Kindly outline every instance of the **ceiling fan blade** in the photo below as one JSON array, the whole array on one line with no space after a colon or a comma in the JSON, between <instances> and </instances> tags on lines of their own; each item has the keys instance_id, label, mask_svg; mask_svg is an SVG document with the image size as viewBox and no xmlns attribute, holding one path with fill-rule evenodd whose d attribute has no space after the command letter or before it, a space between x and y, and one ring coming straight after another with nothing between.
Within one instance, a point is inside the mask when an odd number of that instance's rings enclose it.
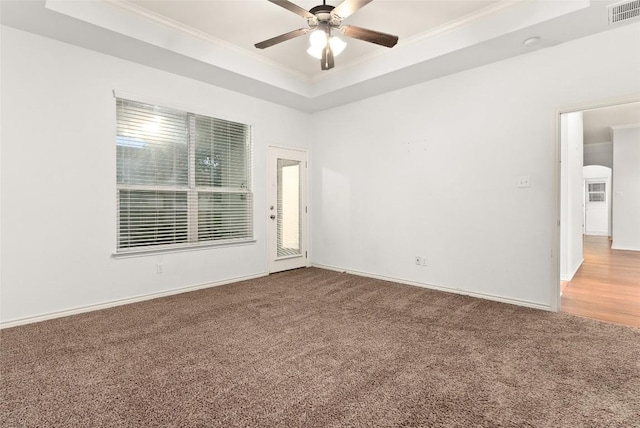
<instances>
[{"instance_id":1,"label":"ceiling fan blade","mask_svg":"<svg viewBox=\"0 0 640 428\"><path fill-rule=\"evenodd\" d=\"M345 0L331 12L333 16L334 14L343 19L346 18L362 7L371 2L373 0Z\"/></svg>"},{"instance_id":2,"label":"ceiling fan blade","mask_svg":"<svg viewBox=\"0 0 640 428\"><path fill-rule=\"evenodd\" d=\"M321 69L324 70L328 70L334 68L335 64L334 60L334 56L329 44L327 44L323 49L322 53L321 64Z\"/></svg>"},{"instance_id":3,"label":"ceiling fan blade","mask_svg":"<svg viewBox=\"0 0 640 428\"><path fill-rule=\"evenodd\" d=\"M298 29L275 37L255 44L255 48L263 49L274 45L306 34L311 30L308 28L301 28L303 29Z\"/></svg>"},{"instance_id":4,"label":"ceiling fan blade","mask_svg":"<svg viewBox=\"0 0 640 428\"><path fill-rule=\"evenodd\" d=\"M316 16L301 7L294 4L286 0L267 0L290 11L298 15L308 19L312 19Z\"/></svg>"},{"instance_id":5,"label":"ceiling fan blade","mask_svg":"<svg viewBox=\"0 0 640 428\"><path fill-rule=\"evenodd\" d=\"M355 26L348 25L340 28L340 31L346 36L391 48L397 44L398 40L398 36L392 35L371 30Z\"/></svg>"}]
</instances>

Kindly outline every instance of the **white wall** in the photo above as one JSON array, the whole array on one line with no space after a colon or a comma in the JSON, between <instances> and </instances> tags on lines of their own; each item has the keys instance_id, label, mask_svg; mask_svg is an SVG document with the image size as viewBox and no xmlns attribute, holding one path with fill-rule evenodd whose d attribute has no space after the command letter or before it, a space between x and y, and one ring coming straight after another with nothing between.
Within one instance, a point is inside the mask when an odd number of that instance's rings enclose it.
<instances>
[{"instance_id":1,"label":"white wall","mask_svg":"<svg viewBox=\"0 0 640 428\"><path fill-rule=\"evenodd\" d=\"M640 25L635 24L442 78L316 114L314 118L317 132L327 134L314 148L312 208L315 214L312 230L313 260L316 264L489 296L541 307L552 307L559 285L554 277L558 260L554 226L557 219L555 177L556 110L567 105L640 94ZM516 188L517 176L530 175L531 188ZM428 257L428 267L414 265L414 255Z\"/></svg>"},{"instance_id":2,"label":"white wall","mask_svg":"<svg viewBox=\"0 0 640 428\"><path fill-rule=\"evenodd\" d=\"M6 322L201 284L266 273L265 221L266 217L266 147L270 144L307 146L311 116L286 108L195 81L9 28L2 27L2 111L2 205L1 222L2 279L0 320ZM163 101L200 113L254 125L254 207L255 244L123 259L112 259L116 241L116 200L115 101L112 94L114 89ZM163 263L164 274L156 274L155 263Z\"/></svg>"},{"instance_id":3,"label":"white wall","mask_svg":"<svg viewBox=\"0 0 640 428\"><path fill-rule=\"evenodd\" d=\"M613 127L614 164L613 171L613 191L612 248L616 249L640 251L640 126L632 127Z\"/></svg>"},{"instance_id":4,"label":"white wall","mask_svg":"<svg viewBox=\"0 0 640 428\"><path fill-rule=\"evenodd\" d=\"M561 114L561 210L560 243L560 279L567 281L571 280L583 262L583 215L584 211L583 148L583 112Z\"/></svg>"},{"instance_id":5,"label":"white wall","mask_svg":"<svg viewBox=\"0 0 640 428\"><path fill-rule=\"evenodd\" d=\"M2 284L2 279L3 275L2 270L2 247L1 243L3 242L2 235L2 190L3 186L2 179L2 135L1 131L3 127L2 126L2 103L1 99L2 89L2 72L1 61L0 63L0 320L1 318L1 314ZM0 31L0 51L2 46L2 31Z\"/></svg>"},{"instance_id":6,"label":"white wall","mask_svg":"<svg viewBox=\"0 0 640 428\"><path fill-rule=\"evenodd\" d=\"M2 131L1 184L1 266L0 321L7 322L195 285L265 273L266 269L265 225L266 213L266 148L269 144L309 146L310 127L320 135L311 153L312 255L314 263L489 296L546 308L552 300L553 265L558 263L553 227L556 217L554 180L555 110L565 104L640 94L640 25L632 25L351 104L311 116L226 90L5 27L1 36ZM171 102L197 112L254 125L255 245L113 260L116 224L114 125L115 121L113 89ZM519 175L531 176L531 188L516 188ZM414 265L415 254L429 258L426 268ZM155 263L163 263L165 274L155 274Z\"/></svg>"},{"instance_id":7,"label":"white wall","mask_svg":"<svg viewBox=\"0 0 640 428\"><path fill-rule=\"evenodd\" d=\"M601 142L603 143L584 144L584 165L599 165L611 168L613 167L613 142Z\"/></svg>"},{"instance_id":8,"label":"white wall","mask_svg":"<svg viewBox=\"0 0 640 428\"><path fill-rule=\"evenodd\" d=\"M597 179L606 182L605 188L606 208L606 232L605 230L606 236L611 236L611 210L612 206L611 181L612 171L609 167L598 165L589 165L583 167L583 177L586 182L586 180ZM585 202L588 202L585 196Z\"/></svg>"}]
</instances>

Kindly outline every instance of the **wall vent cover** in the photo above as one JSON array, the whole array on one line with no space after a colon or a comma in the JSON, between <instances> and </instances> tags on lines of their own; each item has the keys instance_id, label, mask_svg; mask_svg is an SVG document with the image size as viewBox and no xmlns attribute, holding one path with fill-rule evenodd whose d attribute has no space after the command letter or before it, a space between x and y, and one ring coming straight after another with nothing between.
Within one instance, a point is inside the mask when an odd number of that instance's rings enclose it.
<instances>
[{"instance_id":1,"label":"wall vent cover","mask_svg":"<svg viewBox=\"0 0 640 428\"><path fill-rule=\"evenodd\" d=\"M638 17L640 16L640 0L629 0L612 5L608 7L609 23L610 25Z\"/></svg>"}]
</instances>

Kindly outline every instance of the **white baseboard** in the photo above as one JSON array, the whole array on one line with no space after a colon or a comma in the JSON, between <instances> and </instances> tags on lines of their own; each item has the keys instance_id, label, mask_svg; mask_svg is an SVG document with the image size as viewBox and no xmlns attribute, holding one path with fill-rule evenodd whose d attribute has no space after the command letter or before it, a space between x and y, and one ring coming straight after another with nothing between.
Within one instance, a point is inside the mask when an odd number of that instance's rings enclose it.
<instances>
[{"instance_id":1,"label":"white baseboard","mask_svg":"<svg viewBox=\"0 0 640 428\"><path fill-rule=\"evenodd\" d=\"M608 231L591 231L583 233L588 236L609 236L609 235Z\"/></svg>"},{"instance_id":2,"label":"white baseboard","mask_svg":"<svg viewBox=\"0 0 640 428\"><path fill-rule=\"evenodd\" d=\"M561 274L560 276L560 280L563 281L571 281L585 260L582 258L572 270L567 274Z\"/></svg>"},{"instance_id":3,"label":"white baseboard","mask_svg":"<svg viewBox=\"0 0 640 428\"><path fill-rule=\"evenodd\" d=\"M173 289L160 292L154 293L117 300L60 311L34 316L22 318L0 323L0 329L2 329L54 319L113 307L169 296L223 285L267 276L269 274L265 272L264 273L232 278L224 280L201 284Z\"/></svg>"},{"instance_id":4,"label":"white baseboard","mask_svg":"<svg viewBox=\"0 0 640 428\"><path fill-rule=\"evenodd\" d=\"M319 268L335 271L342 272L365 277L393 282L451 293L469 296L471 297L494 301L520 306L548 311L551 311L551 306L529 301L483 293L472 292L448 287L411 281L398 278L388 277L380 275L331 266L313 263L312 266Z\"/></svg>"}]
</instances>

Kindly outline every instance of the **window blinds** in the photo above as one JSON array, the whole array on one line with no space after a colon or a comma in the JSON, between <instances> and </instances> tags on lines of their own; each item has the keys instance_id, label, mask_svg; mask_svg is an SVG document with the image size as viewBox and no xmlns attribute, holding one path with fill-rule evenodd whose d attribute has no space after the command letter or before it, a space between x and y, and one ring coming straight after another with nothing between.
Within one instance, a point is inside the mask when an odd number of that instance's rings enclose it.
<instances>
[{"instance_id":1,"label":"window blinds","mask_svg":"<svg viewBox=\"0 0 640 428\"><path fill-rule=\"evenodd\" d=\"M116 146L117 154L118 250L122 251L169 246L186 246L218 241L252 240L251 148L251 128L247 125L118 98Z\"/></svg>"}]
</instances>

